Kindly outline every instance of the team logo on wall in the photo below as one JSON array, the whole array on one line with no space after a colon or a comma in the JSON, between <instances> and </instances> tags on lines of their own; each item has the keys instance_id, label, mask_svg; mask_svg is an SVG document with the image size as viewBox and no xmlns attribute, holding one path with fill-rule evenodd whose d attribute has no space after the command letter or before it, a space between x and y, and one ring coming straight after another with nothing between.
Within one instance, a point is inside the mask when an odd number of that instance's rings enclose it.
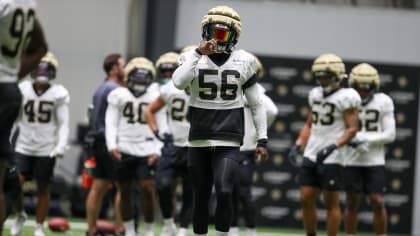
<instances>
[{"instance_id":1,"label":"team logo on wall","mask_svg":"<svg viewBox=\"0 0 420 236\"><path fill-rule=\"evenodd\" d=\"M394 191L398 191L401 187L402 184L400 180L398 179L393 179L391 182L391 187Z\"/></svg>"},{"instance_id":2,"label":"team logo on wall","mask_svg":"<svg viewBox=\"0 0 420 236\"><path fill-rule=\"evenodd\" d=\"M282 165L284 161L284 157L280 154L277 154L273 156L272 160L274 165L278 167Z\"/></svg>"},{"instance_id":3,"label":"team logo on wall","mask_svg":"<svg viewBox=\"0 0 420 236\"><path fill-rule=\"evenodd\" d=\"M283 97L287 95L288 94L288 90L287 86L283 85L279 85L277 88L277 94L281 97Z\"/></svg>"},{"instance_id":4,"label":"team logo on wall","mask_svg":"<svg viewBox=\"0 0 420 236\"><path fill-rule=\"evenodd\" d=\"M408 80L406 76L403 75L398 78L398 83L400 87L400 88L404 88L407 87L408 83Z\"/></svg>"}]
</instances>

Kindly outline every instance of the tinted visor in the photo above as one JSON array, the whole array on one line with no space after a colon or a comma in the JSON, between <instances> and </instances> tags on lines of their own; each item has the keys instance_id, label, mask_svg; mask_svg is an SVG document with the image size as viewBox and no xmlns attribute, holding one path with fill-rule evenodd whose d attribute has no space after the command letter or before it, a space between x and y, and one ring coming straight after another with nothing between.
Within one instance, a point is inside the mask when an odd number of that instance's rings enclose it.
<instances>
[{"instance_id":1,"label":"tinted visor","mask_svg":"<svg viewBox=\"0 0 420 236\"><path fill-rule=\"evenodd\" d=\"M334 73L330 71L317 71L313 72L313 78L317 80L321 78L334 78L336 76L335 73Z\"/></svg>"},{"instance_id":2,"label":"tinted visor","mask_svg":"<svg viewBox=\"0 0 420 236\"><path fill-rule=\"evenodd\" d=\"M40 77L47 77L50 79L56 78L55 77L55 71L54 67L50 64L46 62L41 62L36 69L32 72L32 76L33 78Z\"/></svg>"},{"instance_id":3,"label":"tinted visor","mask_svg":"<svg viewBox=\"0 0 420 236\"><path fill-rule=\"evenodd\" d=\"M207 29L207 35L208 39L215 39L216 41L225 42L232 42L234 38L235 34L235 32L228 27L224 25L220 24L210 24Z\"/></svg>"}]
</instances>

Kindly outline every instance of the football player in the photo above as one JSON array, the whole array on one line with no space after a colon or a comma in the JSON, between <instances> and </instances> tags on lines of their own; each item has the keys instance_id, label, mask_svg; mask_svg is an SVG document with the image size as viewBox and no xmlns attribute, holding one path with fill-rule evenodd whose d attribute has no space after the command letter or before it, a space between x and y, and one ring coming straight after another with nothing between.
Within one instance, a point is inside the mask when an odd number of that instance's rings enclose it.
<instances>
[{"instance_id":1,"label":"football player","mask_svg":"<svg viewBox=\"0 0 420 236\"><path fill-rule=\"evenodd\" d=\"M20 173L20 180L21 184L28 180L35 179L37 187L36 226L34 236L41 236L45 235L42 227L49 210L49 185L52 179L56 158L61 158L64 154L68 139L69 131L69 104L70 98L67 89L61 85L50 82L55 79L58 71L58 61L52 53L48 52L41 60L38 66L31 74L33 81L25 80L18 85L23 96L23 100L20 115L16 124L19 131L15 146L17 166ZM23 193L18 197L16 206L18 214L17 218L11 229L11 234L15 235L19 234L26 215L23 208Z\"/></svg>"},{"instance_id":2,"label":"football player","mask_svg":"<svg viewBox=\"0 0 420 236\"><path fill-rule=\"evenodd\" d=\"M118 88L111 92L108 97L108 101L109 105L106 112L106 141L108 150L111 154L115 161L117 181L121 192L121 207L126 236L136 236L133 217L133 207L132 186L135 182L140 186L141 198L141 208L144 214L145 228L144 236L154 236L153 224L154 220L154 206L156 206L155 179L155 169L160 156L161 142L157 139L147 123L144 113L148 104L155 100L159 95L157 90L148 88L156 76L155 68L152 62L142 56L131 60L125 68L125 79L128 86Z\"/></svg>"},{"instance_id":3,"label":"football player","mask_svg":"<svg viewBox=\"0 0 420 236\"><path fill-rule=\"evenodd\" d=\"M25 76L37 66L40 60L47 52L48 48L43 32L42 28L36 16L35 11L36 4L34 0L19 1L13 0L4 0L0 2L0 43L1 47L0 54L0 150L0 235L2 235L3 223L5 219L5 207L3 187L5 171L8 159L13 158L13 148L11 147L9 139L13 125L18 115L22 100L22 96L17 85L17 81Z\"/></svg>"},{"instance_id":4,"label":"football player","mask_svg":"<svg viewBox=\"0 0 420 236\"><path fill-rule=\"evenodd\" d=\"M354 89L350 88L340 88L340 82L345 76L345 66L340 57L333 54L324 54L316 58L312 66L313 78L317 81L319 85L310 91L308 99L311 110L304 126L300 132L299 136L289 154L289 159L294 159L298 155L300 150L304 148L304 157L299 176L300 186L300 194L303 211L303 221L305 230L308 236L312 236L316 235L317 216L316 213L316 201L319 190L322 190L323 198L327 213L327 231L329 236L333 236L337 235L339 229L341 218L341 212L339 202L339 191L343 187L341 175L344 155L346 150L346 145L355 135L358 129L358 111L361 101L360 97Z\"/></svg>"},{"instance_id":5,"label":"football player","mask_svg":"<svg viewBox=\"0 0 420 236\"><path fill-rule=\"evenodd\" d=\"M239 204L241 204L243 209L247 236L256 236L256 224L255 216L256 214L255 203L251 193L251 190L254 172L256 167L254 157L255 149L257 142L256 130L252 120L252 114L246 102L246 97L245 100L245 134L243 144L240 148L240 159L239 163L241 167L238 170L238 178L233 191L233 213L231 227L229 231L229 236L238 236L239 234L238 221L239 215ZM265 94L265 89L259 84L257 84L259 89L260 95L262 99L262 103L266 111L267 121L268 126L273 123L278 112L278 109L271 99ZM263 78L265 73L264 69L259 59L255 56L257 68L256 74L259 80Z\"/></svg>"},{"instance_id":6,"label":"football player","mask_svg":"<svg viewBox=\"0 0 420 236\"><path fill-rule=\"evenodd\" d=\"M103 62L103 68L107 77L96 90L93 99L92 121L94 130L94 135L92 147L92 152L96 161L96 165L93 170L93 182L86 201L86 209L88 228L86 235L89 236L96 236L100 234L97 231L96 222L98 218L104 197L108 189L108 186L115 181L115 173L114 164L111 156L106 147L105 134L105 115L108 104L107 98L110 92L124 84L124 71L125 61L119 53L113 53L106 56ZM115 202L114 206L115 212L115 221L117 234L123 234L123 230L120 207L120 194L118 190L115 197Z\"/></svg>"},{"instance_id":7,"label":"football player","mask_svg":"<svg viewBox=\"0 0 420 236\"><path fill-rule=\"evenodd\" d=\"M236 170L239 168L239 148L242 144L244 133L244 93L252 115L258 139L255 155L260 162L266 159L267 132L266 113L258 91L255 58L249 52L234 49L241 32L241 20L239 14L232 8L225 6L216 6L208 11L201 22L202 40L197 48L181 54L180 65L174 73L172 81L178 89L190 88L189 112L188 116L190 123L188 157L188 164L193 186L194 197L193 212L193 226L195 235L207 235L209 214L208 204L213 184L215 185L217 201L215 216L215 227L217 235L227 235L231 221L232 203L232 192Z\"/></svg>"},{"instance_id":8,"label":"football player","mask_svg":"<svg viewBox=\"0 0 420 236\"><path fill-rule=\"evenodd\" d=\"M376 235L384 236L387 232L387 213L384 204L384 194L386 189L385 168L385 151L384 144L390 143L395 140L396 132L396 127L394 115L394 105L392 99L387 95L379 91L380 83L380 79L377 70L369 64L363 63L354 67L351 72L349 80L349 86L357 90L362 99L362 106L359 112L360 120L360 124L359 131L351 141L353 145L354 149L348 151L352 153L346 161L346 166L344 170L344 179L346 195L345 222L346 235L355 235L357 227L357 210L359 206L361 193L367 194L373 211L373 224Z\"/></svg>"},{"instance_id":9,"label":"football player","mask_svg":"<svg viewBox=\"0 0 420 236\"><path fill-rule=\"evenodd\" d=\"M164 221L164 225L160 236L175 236L176 232L176 228L173 216L176 209L174 203L176 181L179 176L182 181L182 207L180 213L180 228L176 236L186 236L188 226L191 220L192 204L192 188L187 167L187 145L188 133L190 125L187 119L189 94L184 90L179 90L174 87L173 83L167 83L160 88L160 96L151 103L146 110L145 114L149 125L151 129L158 137L164 141L164 146L162 149L162 156L160 160L156 175L157 181L157 188L159 197L159 201ZM167 108L168 119L171 136L159 137L159 127L154 114L164 107ZM173 57L166 61L161 57L158 62L172 63L171 70L167 69L159 73L164 72L169 80L172 76L172 72L178 67L179 54L172 53ZM158 71L162 67L157 67Z\"/></svg>"}]
</instances>

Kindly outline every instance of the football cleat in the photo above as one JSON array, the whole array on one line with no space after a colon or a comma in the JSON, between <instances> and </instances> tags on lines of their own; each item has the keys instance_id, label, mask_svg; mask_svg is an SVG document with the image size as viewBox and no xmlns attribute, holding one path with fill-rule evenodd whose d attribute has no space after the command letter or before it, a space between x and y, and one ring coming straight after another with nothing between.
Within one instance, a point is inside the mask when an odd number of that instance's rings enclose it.
<instances>
[{"instance_id":1,"label":"football cleat","mask_svg":"<svg viewBox=\"0 0 420 236\"><path fill-rule=\"evenodd\" d=\"M20 235L22 228L25 222L28 218L28 214L27 216L26 212L22 212L21 214L17 215L17 216L11 228L10 232L12 236L16 236Z\"/></svg>"}]
</instances>

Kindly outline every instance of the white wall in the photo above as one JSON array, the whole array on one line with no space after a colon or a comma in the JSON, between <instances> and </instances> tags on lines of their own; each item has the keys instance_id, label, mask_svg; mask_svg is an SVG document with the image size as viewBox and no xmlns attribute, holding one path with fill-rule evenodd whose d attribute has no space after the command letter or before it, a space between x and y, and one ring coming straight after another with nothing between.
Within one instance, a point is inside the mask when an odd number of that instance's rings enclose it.
<instances>
[{"instance_id":1,"label":"white wall","mask_svg":"<svg viewBox=\"0 0 420 236\"><path fill-rule=\"evenodd\" d=\"M85 121L85 116L87 107L91 101L94 90L105 78L105 74L102 68L102 63L105 56L112 52L117 52L125 55L127 40L127 16L129 0L91 0L87 1L83 0L38 0L38 4L37 13L43 26L50 49L57 56L60 65L56 82L64 84L70 91L71 99L71 127L72 137L74 137L75 125L80 122Z\"/></svg>"},{"instance_id":2,"label":"white wall","mask_svg":"<svg viewBox=\"0 0 420 236\"><path fill-rule=\"evenodd\" d=\"M102 68L102 63L105 56L110 53L117 52L125 55L126 51L127 37L128 9L130 0L38 0L37 13L46 35L50 50L57 56L60 65L56 82L62 84L69 90L71 98L70 111L70 137L70 141L74 141L76 137L76 124L86 121L86 110L91 101L95 89L105 79L105 74ZM80 150L72 146L63 160L59 160L55 173L64 177L70 182L75 182L74 176Z\"/></svg>"},{"instance_id":3,"label":"white wall","mask_svg":"<svg viewBox=\"0 0 420 236\"><path fill-rule=\"evenodd\" d=\"M389 63L420 64L420 32L418 28L420 24L420 11L394 10L379 8L357 8L342 6L336 6L290 3L271 1L248 1L186 0L179 0L176 42L178 48L194 43L198 43L201 39L200 24L203 15L212 7L218 5L228 5L234 8L240 14L243 25L243 29L238 46L258 54L312 58L326 52L332 52L348 60L364 60Z\"/></svg>"}]
</instances>

